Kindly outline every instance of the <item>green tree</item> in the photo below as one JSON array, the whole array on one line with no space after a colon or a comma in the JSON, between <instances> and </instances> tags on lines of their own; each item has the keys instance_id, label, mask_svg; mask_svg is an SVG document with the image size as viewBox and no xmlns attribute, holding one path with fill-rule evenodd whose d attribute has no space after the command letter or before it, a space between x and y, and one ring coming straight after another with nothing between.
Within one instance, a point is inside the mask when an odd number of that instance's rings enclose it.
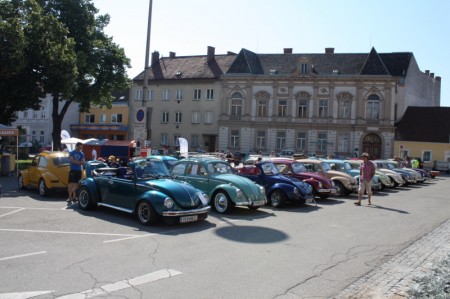
<instances>
[{"instance_id":1,"label":"green tree","mask_svg":"<svg viewBox=\"0 0 450 299\"><path fill-rule=\"evenodd\" d=\"M18 60L24 59L23 63L24 67L16 69L17 76L31 76L30 86L36 88L35 94L41 96L51 93L53 106L52 116L53 124L53 130L52 135L55 149L61 149L61 139L60 135L62 121L71 103L78 103L81 112L87 112L92 104L110 107L112 99L112 90L117 89L124 89L131 85L131 80L127 78L126 68L130 67L129 60L125 55L124 50L116 44L104 33L104 29L108 24L110 19L108 15L98 15L98 11L90 0L0 0L0 12L4 7L8 8L2 15L1 24L5 18L11 19L10 23L18 22L17 30L6 28L5 32L14 35L19 42L23 40L23 44L13 45L11 40L6 41L1 37L0 43L4 43L10 55L16 54ZM15 84L20 89L22 81L18 80ZM22 50L25 55L17 54L17 50ZM36 101L34 108L39 107L39 101ZM4 70L0 69L0 75ZM10 79L14 78L11 74Z\"/></svg>"},{"instance_id":2,"label":"green tree","mask_svg":"<svg viewBox=\"0 0 450 299\"><path fill-rule=\"evenodd\" d=\"M110 19L109 15L98 15L98 10L93 4L91 0L38 0L44 10L45 15L54 15L69 31L67 38L74 39L76 56L77 74L69 88L59 85L65 83L58 79L51 88L46 88L47 92L51 93L53 97L53 110L52 114L53 124L53 130L52 134L55 148L60 148L60 136L62 120L70 104L74 102L79 103L81 112L87 112L92 104L110 107L112 99L112 90L117 89L124 89L132 83L127 77L126 68L130 66L129 59L125 56L125 52L104 33L104 29L108 24ZM66 100L60 109L58 104Z\"/></svg>"}]
</instances>

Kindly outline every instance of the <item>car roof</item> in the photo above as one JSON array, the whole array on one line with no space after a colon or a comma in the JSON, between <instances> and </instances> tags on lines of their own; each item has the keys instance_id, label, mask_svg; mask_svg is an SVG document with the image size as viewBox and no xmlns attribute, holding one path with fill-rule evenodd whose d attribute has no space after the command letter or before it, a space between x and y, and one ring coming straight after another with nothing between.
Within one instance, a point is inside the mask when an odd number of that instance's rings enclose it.
<instances>
[{"instance_id":1,"label":"car roof","mask_svg":"<svg viewBox=\"0 0 450 299\"><path fill-rule=\"evenodd\" d=\"M38 156L51 157L49 158L56 157L60 157L69 156L69 154L68 152L54 151L44 151L36 155Z\"/></svg>"},{"instance_id":2,"label":"car roof","mask_svg":"<svg viewBox=\"0 0 450 299\"><path fill-rule=\"evenodd\" d=\"M299 159L296 161L307 163L312 163L319 164L325 161L317 159Z\"/></svg>"}]
</instances>

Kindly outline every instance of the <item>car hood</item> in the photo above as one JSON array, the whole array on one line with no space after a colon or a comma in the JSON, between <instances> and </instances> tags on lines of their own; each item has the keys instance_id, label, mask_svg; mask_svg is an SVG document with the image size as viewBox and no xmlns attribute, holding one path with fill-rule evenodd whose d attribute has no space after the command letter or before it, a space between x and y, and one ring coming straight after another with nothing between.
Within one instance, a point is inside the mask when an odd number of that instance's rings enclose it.
<instances>
[{"instance_id":1,"label":"car hood","mask_svg":"<svg viewBox=\"0 0 450 299\"><path fill-rule=\"evenodd\" d=\"M199 191L191 185L187 183L181 181L168 179L160 179L156 180L150 180L145 182L144 184L149 187L153 189L159 190L170 196L177 204L184 208L189 208L201 206L202 204L201 198L199 196Z\"/></svg>"},{"instance_id":2,"label":"car hood","mask_svg":"<svg viewBox=\"0 0 450 299\"><path fill-rule=\"evenodd\" d=\"M249 185L249 184L254 185L255 185L255 183L249 179L238 175L236 174L220 174L218 175L213 176L214 180L223 182L224 183L230 183L238 187L242 188Z\"/></svg>"}]
</instances>

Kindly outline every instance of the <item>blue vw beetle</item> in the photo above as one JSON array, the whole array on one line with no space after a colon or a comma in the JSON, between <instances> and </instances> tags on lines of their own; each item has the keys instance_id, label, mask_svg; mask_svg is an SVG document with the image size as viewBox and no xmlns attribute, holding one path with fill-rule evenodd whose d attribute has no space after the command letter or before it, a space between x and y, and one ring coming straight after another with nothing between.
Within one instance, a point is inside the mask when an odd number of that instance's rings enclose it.
<instances>
[{"instance_id":1,"label":"blue vw beetle","mask_svg":"<svg viewBox=\"0 0 450 299\"><path fill-rule=\"evenodd\" d=\"M207 218L207 214L210 209L208 195L187 183L173 179L161 160L156 159L139 158L129 163L128 167L110 168L104 163L97 161L86 162L86 178L81 181L77 191L79 206L82 210L88 210L103 206L129 213L135 213L139 222L145 225L153 224L162 218L168 222L174 222L183 223L199 221Z\"/></svg>"}]
</instances>

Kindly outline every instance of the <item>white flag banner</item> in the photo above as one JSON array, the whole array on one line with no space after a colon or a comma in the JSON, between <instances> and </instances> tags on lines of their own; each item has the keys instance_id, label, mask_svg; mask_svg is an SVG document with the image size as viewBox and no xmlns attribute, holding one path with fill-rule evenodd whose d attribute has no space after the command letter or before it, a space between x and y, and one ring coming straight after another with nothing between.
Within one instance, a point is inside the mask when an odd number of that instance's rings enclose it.
<instances>
[{"instance_id":1,"label":"white flag banner","mask_svg":"<svg viewBox=\"0 0 450 299\"><path fill-rule=\"evenodd\" d=\"M188 155L188 141L184 138L180 138L182 137L178 138L178 142L180 147L180 155L184 157L187 157Z\"/></svg>"},{"instance_id":2,"label":"white flag banner","mask_svg":"<svg viewBox=\"0 0 450 299\"><path fill-rule=\"evenodd\" d=\"M70 135L66 130L62 130L61 133L61 138L62 140L67 139L71 138L70 137Z\"/></svg>"}]
</instances>

